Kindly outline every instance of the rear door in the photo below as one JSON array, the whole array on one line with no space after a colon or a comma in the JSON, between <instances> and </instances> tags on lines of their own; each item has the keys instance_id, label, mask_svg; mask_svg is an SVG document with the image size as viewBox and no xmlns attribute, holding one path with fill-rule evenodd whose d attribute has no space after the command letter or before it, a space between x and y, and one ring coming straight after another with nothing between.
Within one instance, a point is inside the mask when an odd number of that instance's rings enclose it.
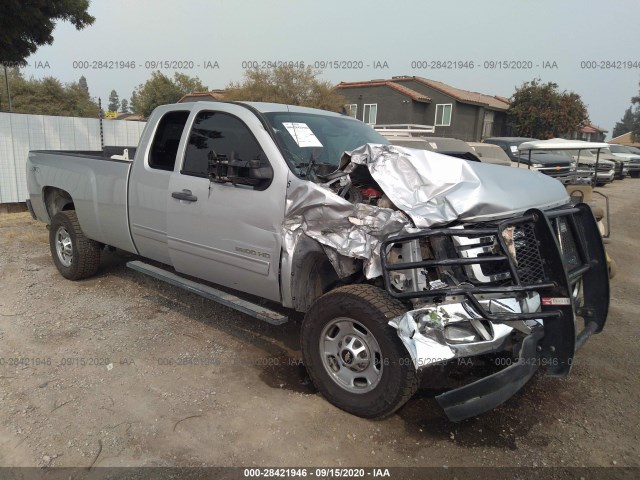
<instances>
[{"instance_id":1,"label":"rear door","mask_svg":"<svg viewBox=\"0 0 640 480\"><path fill-rule=\"evenodd\" d=\"M132 237L139 255L167 264L171 263L167 241L167 209L169 205L169 198L167 194L171 177L181 151L179 147L183 132L189 118L191 107L186 105L178 110L171 106L164 106L156 109L149 120L147 129L155 125L155 131L151 132L148 144L142 143L138 148L129 181L128 201L129 205L129 220Z\"/></svg>"},{"instance_id":2,"label":"rear door","mask_svg":"<svg viewBox=\"0 0 640 480\"><path fill-rule=\"evenodd\" d=\"M277 148L255 114L243 106L213 102L209 108L193 111L188 123L190 127L181 161L172 174L169 185L169 201L167 214L168 244L172 263L177 271L268 299L280 301L279 274L282 223L284 215L287 173L281 169L286 167ZM225 157L229 159L251 160L266 157L275 172L270 184L257 187L211 182L208 177L208 166L211 159Z\"/></svg>"}]
</instances>

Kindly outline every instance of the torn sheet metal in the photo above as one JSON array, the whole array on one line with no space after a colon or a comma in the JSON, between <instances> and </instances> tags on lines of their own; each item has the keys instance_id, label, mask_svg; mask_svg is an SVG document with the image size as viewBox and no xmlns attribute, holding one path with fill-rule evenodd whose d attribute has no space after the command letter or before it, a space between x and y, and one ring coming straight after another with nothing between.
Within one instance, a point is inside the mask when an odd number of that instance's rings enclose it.
<instances>
[{"instance_id":1,"label":"torn sheet metal","mask_svg":"<svg viewBox=\"0 0 640 480\"><path fill-rule=\"evenodd\" d=\"M284 248L290 254L294 252L298 237L303 233L316 240L324 246L326 252L330 247L340 255L364 260L364 271L367 278L374 278L382 274L380 260L380 242L393 234L403 232L410 224L408 217L401 212L364 204L353 204L337 195L327 188L310 182L297 179L291 182L287 196L284 226ZM330 255L329 258L339 274L344 270L344 266L336 263L340 261L338 256Z\"/></svg>"},{"instance_id":2,"label":"torn sheet metal","mask_svg":"<svg viewBox=\"0 0 640 480\"><path fill-rule=\"evenodd\" d=\"M538 172L464 160L424 150L419 150L391 145L368 144L343 155L341 165L345 172L350 173L360 166L366 166L374 179L397 207L409 215L417 227L429 227L448 224L454 221L486 221L519 215L532 207L544 210L570 203L564 185L554 179Z\"/></svg>"},{"instance_id":3,"label":"torn sheet metal","mask_svg":"<svg viewBox=\"0 0 640 480\"><path fill-rule=\"evenodd\" d=\"M391 202L400 210L359 203L354 204L334 193L329 187L291 176L287 195L283 228L285 255L292 256L299 236L304 233L322 244L326 252L333 250L337 253L327 255L341 278L354 272L351 266L346 264L343 257L362 259L365 275L370 279L382 275L379 244L391 235L416 232L415 227L428 227L447 224L456 221L477 221L511 217L533 207L545 209L569 203L569 198L563 186L555 180L537 172L467 161L430 152L389 145L368 144L344 155L340 166L348 175L358 168L366 168Z\"/></svg>"},{"instance_id":4,"label":"torn sheet metal","mask_svg":"<svg viewBox=\"0 0 640 480\"><path fill-rule=\"evenodd\" d=\"M478 317L469 313L470 309L462 303L449 304L422 308L409 311L398 317L389 321L390 325L397 329L398 335L408 351L417 370L427 366L448 361L455 358L461 358L483 354L498 350L509 337L514 328L506 325L493 323L491 332L480 322ZM446 338L445 327L457 327L456 341ZM511 306L516 310L520 310L515 299Z\"/></svg>"}]
</instances>

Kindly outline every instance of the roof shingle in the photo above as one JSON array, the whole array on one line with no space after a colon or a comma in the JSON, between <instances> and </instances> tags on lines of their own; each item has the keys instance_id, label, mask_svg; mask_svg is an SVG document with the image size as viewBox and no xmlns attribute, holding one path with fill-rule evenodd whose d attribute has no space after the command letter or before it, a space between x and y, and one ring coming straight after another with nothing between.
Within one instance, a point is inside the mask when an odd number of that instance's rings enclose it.
<instances>
[{"instance_id":1,"label":"roof shingle","mask_svg":"<svg viewBox=\"0 0 640 480\"><path fill-rule=\"evenodd\" d=\"M509 108L510 102L506 97L496 96L492 96L476 92L469 91L450 86L442 82L437 81L415 76L402 76L398 77L394 77L390 80L378 80L359 82L342 82L336 87L339 89L343 88L386 85L412 98L417 99L413 96L429 99L426 101L432 101L429 97L405 86L400 84L404 82L414 81L439 91L463 103L469 103L484 106L491 109L505 111Z\"/></svg>"},{"instance_id":2,"label":"roof shingle","mask_svg":"<svg viewBox=\"0 0 640 480\"><path fill-rule=\"evenodd\" d=\"M370 87L385 86L393 89L411 98L416 101L426 102L430 102L431 98L414 90L391 81L385 80L371 80L373 81L357 82L342 82L335 87L339 89L361 87Z\"/></svg>"}]
</instances>

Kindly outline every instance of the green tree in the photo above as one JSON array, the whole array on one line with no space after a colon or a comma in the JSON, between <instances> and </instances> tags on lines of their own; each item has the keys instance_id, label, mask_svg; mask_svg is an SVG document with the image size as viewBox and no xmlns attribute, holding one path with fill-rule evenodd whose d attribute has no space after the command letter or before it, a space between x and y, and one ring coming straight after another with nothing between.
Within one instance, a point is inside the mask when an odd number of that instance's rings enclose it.
<instances>
[{"instance_id":1,"label":"green tree","mask_svg":"<svg viewBox=\"0 0 640 480\"><path fill-rule=\"evenodd\" d=\"M173 80L159 71L152 73L151 78L144 83L139 85L132 94L130 105L133 112L144 117L148 117L157 106L170 103L175 103L186 94L196 91L205 91L209 89L202 84L199 78L193 78L183 74L175 72Z\"/></svg>"},{"instance_id":2,"label":"green tree","mask_svg":"<svg viewBox=\"0 0 640 480\"><path fill-rule=\"evenodd\" d=\"M79 82L64 84L52 77L46 77L42 79L25 79L18 69L10 69L8 72L9 80L12 86L11 93L14 112L18 113L65 116L91 117L96 118L98 114L98 105L87 94ZM3 97L2 108L6 108L6 103Z\"/></svg>"},{"instance_id":3,"label":"green tree","mask_svg":"<svg viewBox=\"0 0 640 480\"><path fill-rule=\"evenodd\" d=\"M634 114L631 105L625 112L621 120L616 123L613 129L612 137L616 137L624 134L629 132L633 130L634 118Z\"/></svg>"},{"instance_id":4,"label":"green tree","mask_svg":"<svg viewBox=\"0 0 640 480\"><path fill-rule=\"evenodd\" d=\"M545 139L562 136L577 130L586 124L589 119L587 109L578 94L565 91L560 92L556 83L550 82L542 84L540 79L535 79L530 82L525 82L521 87L517 88L511 99L511 105L508 111L508 120L510 124L520 135L534 138Z\"/></svg>"},{"instance_id":5,"label":"green tree","mask_svg":"<svg viewBox=\"0 0 640 480\"><path fill-rule=\"evenodd\" d=\"M120 100L118 95L116 91L112 90L109 96L109 98L108 111L115 112L119 111L120 105Z\"/></svg>"},{"instance_id":6,"label":"green tree","mask_svg":"<svg viewBox=\"0 0 640 480\"><path fill-rule=\"evenodd\" d=\"M53 40L52 33L58 21L69 21L79 30L93 23L95 18L88 14L89 0L3 0L0 18L0 62L17 63L25 62L26 58L37 51L38 47L47 44L52 44Z\"/></svg>"},{"instance_id":7,"label":"green tree","mask_svg":"<svg viewBox=\"0 0 640 480\"><path fill-rule=\"evenodd\" d=\"M129 108L127 99L122 99L120 105L120 112L123 113L129 113Z\"/></svg>"},{"instance_id":8,"label":"green tree","mask_svg":"<svg viewBox=\"0 0 640 480\"><path fill-rule=\"evenodd\" d=\"M317 79L319 72L315 71L309 66L305 68L283 65L270 69L250 69L245 71L243 81L236 83L232 82L225 88L225 99L234 100L260 101L282 103L318 108L333 111L341 111L346 101L342 96L338 94L331 83Z\"/></svg>"}]
</instances>

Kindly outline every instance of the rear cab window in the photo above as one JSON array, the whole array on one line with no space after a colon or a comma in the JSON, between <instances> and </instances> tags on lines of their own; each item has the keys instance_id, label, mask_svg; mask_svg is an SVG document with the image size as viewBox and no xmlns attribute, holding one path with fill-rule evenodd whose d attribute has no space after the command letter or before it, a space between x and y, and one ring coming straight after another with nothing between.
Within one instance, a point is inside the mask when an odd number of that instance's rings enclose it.
<instances>
[{"instance_id":1,"label":"rear cab window","mask_svg":"<svg viewBox=\"0 0 640 480\"><path fill-rule=\"evenodd\" d=\"M160 119L148 156L148 163L149 167L158 170L173 171L174 169L180 140L190 113L189 111L172 111L167 113Z\"/></svg>"}]
</instances>

